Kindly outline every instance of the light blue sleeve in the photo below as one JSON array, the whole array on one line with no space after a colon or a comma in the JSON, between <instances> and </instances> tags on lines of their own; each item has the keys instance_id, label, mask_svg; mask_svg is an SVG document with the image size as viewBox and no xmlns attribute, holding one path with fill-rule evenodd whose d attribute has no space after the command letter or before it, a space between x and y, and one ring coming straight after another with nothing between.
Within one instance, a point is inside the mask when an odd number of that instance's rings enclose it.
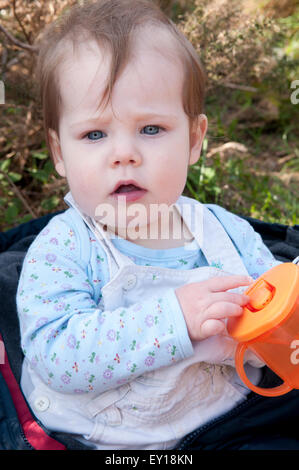
<instances>
[{"instance_id":1,"label":"light blue sleeve","mask_svg":"<svg viewBox=\"0 0 299 470\"><path fill-rule=\"evenodd\" d=\"M193 349L178 301L173 290L169 290L163 298L153 298L126 308L120 307L113 311L102 311L99 307L101 286L107 282L107 268L104 257L104 252L95 251L89 231L83 222L75 224L68 210L67 213L54 217L47 226L35 239L25 257L17 293L17 305L20 323L22 350L36 372L51 388L65 393L102 392L129 381L142 374L171 364L193 354Z\"/></svg>"},{"instance_id":2,"label":"light blue sleeve","mask_svg":"<svg viewBox=\"0 0 299 470\"><path fill-rule=\"evenodd\" d=\"M273 267L281 263L281 261L276 260L270 251L264 243L261 237L246 220L236 215L217 205L210 204L206 206L211 210L221 223L233 242L241 257L248 272L253 279L256 279L265 272Z\"/></svg>"}]
</instances>

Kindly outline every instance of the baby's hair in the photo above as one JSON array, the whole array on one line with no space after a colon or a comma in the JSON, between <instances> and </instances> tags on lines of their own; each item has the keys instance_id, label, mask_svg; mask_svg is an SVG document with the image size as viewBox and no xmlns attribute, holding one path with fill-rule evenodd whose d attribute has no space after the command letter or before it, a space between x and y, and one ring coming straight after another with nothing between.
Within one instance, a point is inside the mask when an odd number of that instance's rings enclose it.
<instances>
[{"instance_id":1,"label":"baby's hair","mask_svg":"<svg viewBox=\"0 0 299 470\"><path fill-rule=\"evenodd\" d=\"M117 79L130 59L137 33L143 26L152 25L159 27L169 32L175 40L176 50L175 52L180 59L184 70L183 95L182 97L184 110L189 119L190 123L203 111L205 84L205 75L198 56L194 48L178 28L161 10L152 0L90 0L74 6L64 13L54 22L45 28L44 32L37 40L39 51L36 70L36 78L39 89L43 113L46 141L49 149L48 129L53 129L59 136L59 119L61 108L61 97L59 85L59 67L64 61L71 45L75 49L83 40L95 40L101 48L105 48L111 54L110 75L102 100L107 104L110 100L114 85Z\"/></svg>"}]
</instances>

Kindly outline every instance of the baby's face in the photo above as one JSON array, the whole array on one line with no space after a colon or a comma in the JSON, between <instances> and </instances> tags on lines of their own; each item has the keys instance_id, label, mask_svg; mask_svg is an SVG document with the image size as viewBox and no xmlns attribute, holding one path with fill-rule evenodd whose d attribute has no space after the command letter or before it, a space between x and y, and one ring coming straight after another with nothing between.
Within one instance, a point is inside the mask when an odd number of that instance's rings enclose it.
<instances>
[{"instance_id":1,"label":"baby's face","mask_svg":"<svg viewBox=\"0 0 299 470\"><path fill-rule=\"evenodd\" d=\"M182 193L186 181L188 165L197 162L206 127L206 121L204 115L199 121L190 140L189 131L189 120L183 109L182 96L183 70L178 59L169 59L147 44L145 39L136 50L133 58L126 67L114 85L111 102L104 108L97 109L104 90L109 70L109 57L93 42L83 43L75 56L70 54L60 71L60 83L62 98L62 112L59 125L59 141L54 131L50 131L53 153L58 173L66 177L74 199L84 212L92 217L103 214L102 208L108 209L110 218L103 221L110 226L126 225L130 219L124 218L123 209L137 204L144 208L139 223L147 225L152 223L149 209L151 204L173 204ZM167 41L164 34L160 41Z\"/></svg>"}]
</instances>

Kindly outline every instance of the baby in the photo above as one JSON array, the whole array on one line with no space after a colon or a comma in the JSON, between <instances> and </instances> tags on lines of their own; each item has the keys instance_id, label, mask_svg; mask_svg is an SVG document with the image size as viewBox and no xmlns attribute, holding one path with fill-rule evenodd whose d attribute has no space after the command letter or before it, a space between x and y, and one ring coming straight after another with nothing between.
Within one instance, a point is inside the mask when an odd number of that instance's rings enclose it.
<instances>
[{"instance_id":1,"label":"baby","mask_svg":"<svg viewBox=\"0 0 299 470\"><path fill-rule=\"evenodd\" d=\"M31 245L24 261L17 296L24 359L21 387L35 414L48 429L70 433L97 449L173 449L184 436L245 400L248 391L238 378L233 361L235 342L226 334L226 319L240 314L249 297L242 293L247 285L277 262L248 223L216 205L204 205L183 195L189 165L197 163L207 128L207 117L203 114L204 74L195 50L173 23L150 0L98 0L75 8L48 29L40 46L38 73L43 104L46 138L57 172L67 179L70 191L65 199L70 208L52 219ZM255 384L260 380L261 362L253 356L247 358L246 371Z\"/></svg>"}]
</instances>

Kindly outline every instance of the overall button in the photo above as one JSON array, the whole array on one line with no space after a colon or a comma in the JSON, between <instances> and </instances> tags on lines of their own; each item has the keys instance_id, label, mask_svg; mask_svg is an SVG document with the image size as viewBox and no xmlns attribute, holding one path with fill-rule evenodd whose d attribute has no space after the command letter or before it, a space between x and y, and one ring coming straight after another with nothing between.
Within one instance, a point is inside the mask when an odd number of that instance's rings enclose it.
<instances>
[{"instance_id":1,"label":"overall button","mask_svg":"<svg viewBox=\"0 0 299 470\"><path fill-rule=\"evenodd\" d=\"M50 402L48 398L49 397L43 396L39 397L34 401L34 407L35 407L37 411L43 412L47 410L48 409L50 405Z\"/></svg>"},{"instance_id":2,"label":"overall button","mask_svg":"<svg viewBox=\"0 0 299 470\"><path fill-rule=\"evenodd\" d=\"M136 284L137 280L137 276L133 274L129 274L129 275L125 277L123 285L123 289L125 290L129 290L133 288Z\"/></svg>"}]
</instances>

